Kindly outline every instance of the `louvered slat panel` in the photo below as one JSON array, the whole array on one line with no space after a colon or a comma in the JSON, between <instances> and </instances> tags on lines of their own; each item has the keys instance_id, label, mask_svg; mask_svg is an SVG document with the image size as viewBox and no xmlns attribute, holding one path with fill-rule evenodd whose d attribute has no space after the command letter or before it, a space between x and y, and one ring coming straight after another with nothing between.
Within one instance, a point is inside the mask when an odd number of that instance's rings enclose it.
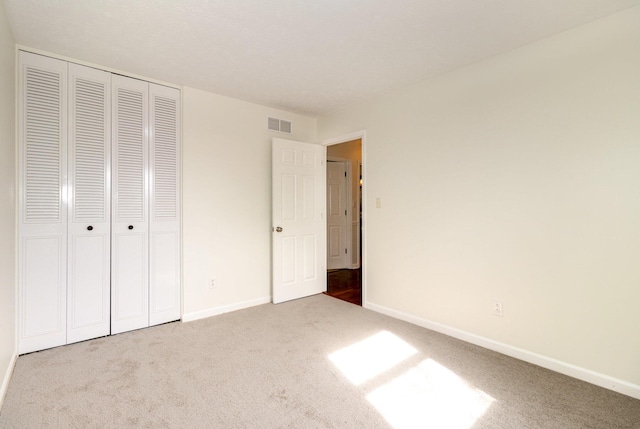
<instances>
[{"instance_id":1,"label":"louvered slat panel","mask_svg":"<svg viewBox=\"0 0 640 429\"><path fill-rule=\"evenodd\" d=\"M156 219L176 219L177 213L177 100L156 96L153 101L154 105L154 128L155 132L154 147L154 213Z\"/></svg>"},{"instance_id":2,"label":"louvered slat panel","mask_svg":"<svg viewBox=\"0 0 640 429\"><path fill-rule=\"evenodd\" d=\"M144 220L144 131L143 95L138 92L128 90L120 87L117 92L117 112L118 140L117 167L118 181L117 186L118 196L117 215L118 219Z\"/></svg>"},{"instance_id":3,"label":"louvered slat panel","mask_svg":"<svg viewBox=\"0 0 640 429\"><path fill-rule=\"evenodd\" d=\"M105 110L105 85L101 82L95 82L79 78L75 82L75 154L74 220L82 221L105 220L107 215L105 204L105 194L107 190L105 179L105 162L105 130L104 126Z\"/></svg>"},{"instance_id":4,"label":"louvered slat panel","mask_svg":"<svg viewBox=\"0 0 640 429\"><path fill-rule=\"evenodd\" d=\"M62 221L61 178L61 110L61 76L57 73L28 66L25 75L25 139L24 220L28 223L46 223Z\"/></svg>"}]
</instances>

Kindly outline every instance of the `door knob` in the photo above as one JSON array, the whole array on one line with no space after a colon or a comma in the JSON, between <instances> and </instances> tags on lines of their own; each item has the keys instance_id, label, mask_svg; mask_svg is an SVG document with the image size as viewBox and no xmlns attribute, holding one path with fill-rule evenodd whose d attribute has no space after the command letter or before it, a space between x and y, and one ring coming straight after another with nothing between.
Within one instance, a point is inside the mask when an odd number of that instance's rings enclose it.
<instances>
[{"instance_id":1,"label":"door knob","mask_svg":"<svg viewBox=\"0 0 640 429\"><path fill-rule=\"evenodd\" d=\"M275 231L278 232L282 232L283 230L283 228L279 226L275 228Z\"/></svg>"},{"instance_id":2,"label":"door knob","mask_svg":"<svg viewBox=\"0 0 640 429\"><path fill-rule=\"evenodd\" d=\"M134 226L133 225L129 225L128 228L130 230L134 229Z\"/></svg>"},{"instance_id":3,"label":"door knob","mask_svg":"<svg viewBox=\"0 0 640 429\"><path fill-rule=\"evenodd\" d=\"M87 230L92 231L93 230L93 226L89 225L88 227L87 225Z\"/></svg>"}]
</instances>

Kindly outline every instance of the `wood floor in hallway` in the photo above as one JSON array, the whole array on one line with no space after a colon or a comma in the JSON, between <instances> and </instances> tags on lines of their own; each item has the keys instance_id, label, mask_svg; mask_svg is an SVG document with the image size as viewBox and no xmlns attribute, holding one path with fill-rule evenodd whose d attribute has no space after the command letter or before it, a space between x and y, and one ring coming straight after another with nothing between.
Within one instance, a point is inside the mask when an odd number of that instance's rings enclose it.
<instances>
[{"instance_id":1,"label":"wood floor in hallway","mask_svg":"<svg viewBox=\"0 0 640 429\"><path fill-rule=\"evenodd\" d=\"M358 305L362 305L361 269L340 269L338 270L330 270L327 274L327 290L326 294L333 297Z\"/></svg>"}]
</instances>

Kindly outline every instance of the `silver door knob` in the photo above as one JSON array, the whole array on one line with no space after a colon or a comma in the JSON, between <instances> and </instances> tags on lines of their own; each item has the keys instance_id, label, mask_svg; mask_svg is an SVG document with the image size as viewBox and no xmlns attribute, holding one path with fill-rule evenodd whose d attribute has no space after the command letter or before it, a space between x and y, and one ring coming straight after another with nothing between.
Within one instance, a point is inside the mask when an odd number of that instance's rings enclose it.
<instances>
[{"instance_id":1,"label":"silver door knob","mask_svg":"<svg viewBox=\"0 0 640 429\"><path fill-rule=\"evenodd\" d=\"M282 232L283 230L283 228L278 226L278 227L275 228L275 231L278 232Z\"/></svg>"}]
</instances>

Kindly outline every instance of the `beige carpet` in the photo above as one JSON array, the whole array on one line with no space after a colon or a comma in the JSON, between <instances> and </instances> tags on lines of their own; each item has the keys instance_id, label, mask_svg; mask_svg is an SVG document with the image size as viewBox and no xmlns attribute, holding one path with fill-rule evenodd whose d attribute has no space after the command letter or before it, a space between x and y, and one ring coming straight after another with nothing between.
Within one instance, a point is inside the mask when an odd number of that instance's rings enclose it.
<instances>
[{"instance_id":1,"label":"beige carpet","mask_svg":"<svg viewBox=\"0 0 640 429\"><path fill-rule=\"evenodd\" d=\"M103 428L405 428L640 428L640 401L399 321L323 295L316 296L274 306L269 304L190 323L174 323L26 355L19 358L0 416L0 428Z\"/></svg>"}]
</instances>

